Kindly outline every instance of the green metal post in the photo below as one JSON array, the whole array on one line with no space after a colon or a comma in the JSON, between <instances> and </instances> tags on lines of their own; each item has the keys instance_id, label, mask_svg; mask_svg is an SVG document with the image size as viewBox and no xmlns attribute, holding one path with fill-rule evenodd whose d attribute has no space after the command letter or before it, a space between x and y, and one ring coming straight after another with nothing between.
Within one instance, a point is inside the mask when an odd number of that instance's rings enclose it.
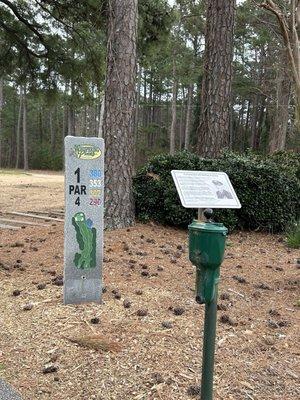
<instances>
[{"instance_id":1,"label":"green metal post","mask_svg":"<svg viewBox=\"0 0 300 400\"><path fill-rule=\"evenodd\" d=\"M201 400L213 400L213 382L214 364L215 346L216 330L217 308L217 296L218 286L216 283L215 290L215 294L214 299L210 302L205 304L205 316L204 329L203 350L202 369L201 392Z\"/></svg>"},{"instance_id":2,"label":"green metal post","mask_svg":"<svg viewBox=\"0 0 300 400\"><path fill-rule=\"evenodd\" d=\"M213 400L213 382L214 362L217 312L217 293L220 274L220 269L224 256L226 238L228 230L222 223L215 223L211 221L212 210L205 210L204 215L206 218L206 222L194 221L189 225L189 256L190 260L196 267L196 301L200 304L205 304L205 313L204 330L201 393L200 400Z\"/></svg>"}]
</instances>

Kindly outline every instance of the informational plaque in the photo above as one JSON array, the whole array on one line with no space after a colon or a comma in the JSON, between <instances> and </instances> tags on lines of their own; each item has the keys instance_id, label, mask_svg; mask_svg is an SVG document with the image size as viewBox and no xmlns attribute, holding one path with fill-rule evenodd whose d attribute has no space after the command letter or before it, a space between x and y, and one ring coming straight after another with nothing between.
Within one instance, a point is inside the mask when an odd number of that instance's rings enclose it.
<instances>
[{"instance_id":1,"label":"informational plaque","mask_svg":"<svg viewBox=\"0 0 300 400\"><path fill-rule=\"evenodd\" d=\"M227 174L223 172L203 171L174 170L171 172L182 204L186 208L241 208L241 205Z\"/></svg>"},{"instance_id":2,"label":"informational plaque","mask_svg":"<svg viewBox=\"0 0 300 400\"><path fill-rule=\"evenodd\" d=\"M64 252L64 303L100 302L102 290L103 231L104 179L104 142L102 138L66 136L65 141L65 229Z\"/></svg>"}]
</instances>

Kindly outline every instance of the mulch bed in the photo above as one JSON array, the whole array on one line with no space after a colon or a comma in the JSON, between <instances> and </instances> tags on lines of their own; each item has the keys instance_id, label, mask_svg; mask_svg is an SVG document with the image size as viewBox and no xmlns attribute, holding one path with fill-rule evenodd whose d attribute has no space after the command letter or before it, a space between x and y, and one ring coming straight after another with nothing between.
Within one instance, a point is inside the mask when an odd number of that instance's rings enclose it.
<instances>
[{"instance_id":1,"label":"mulch bed","mask_svg":"<svg viewBox=\"0 0 300 400\"><path fill-rule=\"evenodd\" d=\"M104 289L102 305L92 304L65 307L62 303L63 240L63 225L57 225L50 228L36 228L28 227L17 232L0 231L0 376L13 385L22 395L24 400L46 399L65 400L118 400L191 399L197 397L201 366L203 308L194 301L195 269L188 260L187 235L185 231L158 226L138 224L132 228L105 233ZM239 233L230 236L221 273L215 376L215 399L220 400L254 399L265 400L293 400L300 397L299 372L299 266L296 261L300 251L288 249L279 236L259 233Z\"/></svg>"}]
</instances>

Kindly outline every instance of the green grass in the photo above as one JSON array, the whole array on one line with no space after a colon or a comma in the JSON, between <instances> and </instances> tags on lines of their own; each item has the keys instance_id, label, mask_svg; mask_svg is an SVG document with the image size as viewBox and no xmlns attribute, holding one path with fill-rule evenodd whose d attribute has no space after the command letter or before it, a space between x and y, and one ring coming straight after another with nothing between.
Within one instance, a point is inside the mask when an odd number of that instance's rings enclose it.
<instances>
[{"instance_id":1,"label":"green grass","mask_svg":"<svg viewBox=\"0 0 300 400\"><path fill-rule=\"evenodd\" d=\"M26 174L25 173L25 172L19 169L0 169L0 174L18 175Z\"/></svg>"},{"instance_id":2,"label":"green grass","mask_svg":"<svg viewBox=\"0 0 300 400\"><path fill-rule=\"evenodd\" d=\"M286 236L286 242L288 246L292 248L299 249L300 247L300 221L298 221L298 222L290 226L287 231Z\"/></svg>"}]
</instances>

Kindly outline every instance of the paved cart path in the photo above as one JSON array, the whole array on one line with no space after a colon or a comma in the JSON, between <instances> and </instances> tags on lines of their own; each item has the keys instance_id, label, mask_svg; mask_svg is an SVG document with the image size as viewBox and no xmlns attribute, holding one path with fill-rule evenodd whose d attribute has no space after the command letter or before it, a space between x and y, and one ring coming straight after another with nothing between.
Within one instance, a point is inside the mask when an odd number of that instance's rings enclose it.
<instances>
[{"instance_id":1,"label":"paved cart path","mask_svg":"<svg viewBox=\"0 0 300 400\"><path fill-rule=\"evenodd\" d=\"M21 398L19 394L13 390L13 388L0 379L0 399L3 400L21 400Z\"/></svg>"}]
</instances>

